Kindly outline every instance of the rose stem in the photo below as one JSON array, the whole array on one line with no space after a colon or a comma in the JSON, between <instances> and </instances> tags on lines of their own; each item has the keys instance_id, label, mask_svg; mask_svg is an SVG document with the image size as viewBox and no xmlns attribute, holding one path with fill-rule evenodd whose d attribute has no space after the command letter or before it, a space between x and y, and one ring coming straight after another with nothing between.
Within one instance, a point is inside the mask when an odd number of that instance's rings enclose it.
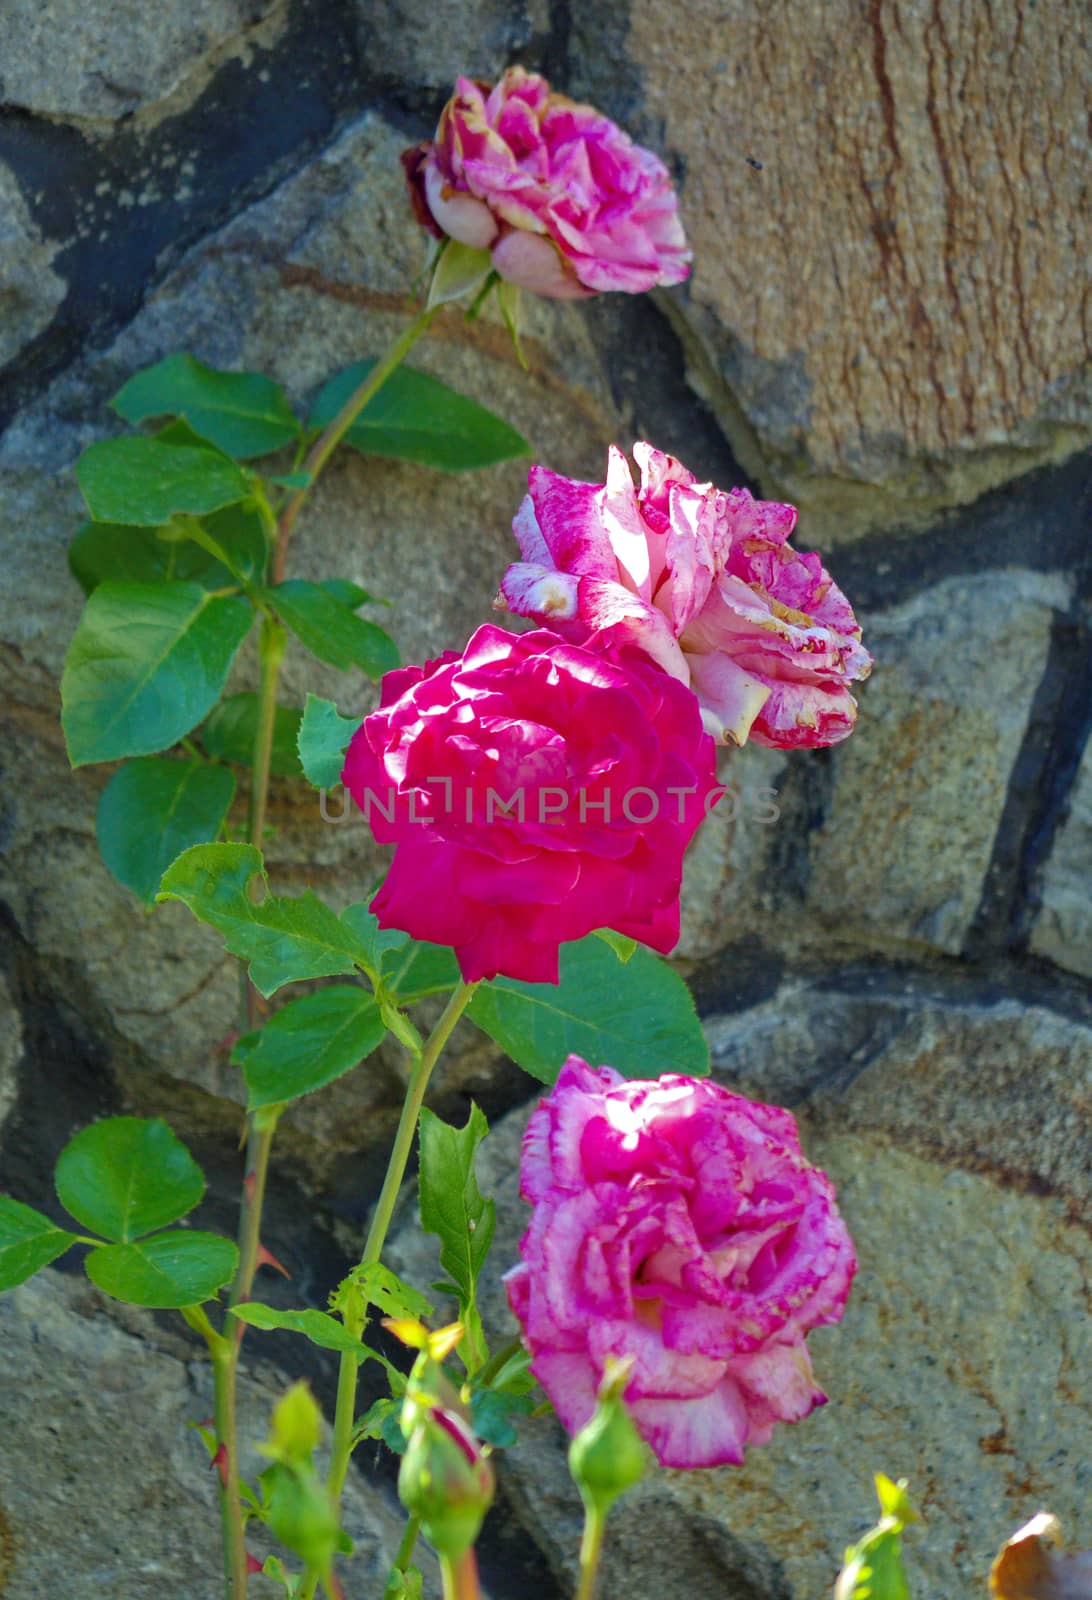
<instances>
[{"instance_id":1,"label":"rose stem","mask_svg":"<svg viewBox=\"0 0 1092 1600\"><path fill-rule=\"evenodd\" d=\"M301 468L309 477L309 482L292 495L281 514L276 548L274 553L272 579L275 585L283 580L288 545L297 516L308 494L338 444L362 411L400 364L419 337L426 332L442 307L437 306L421 311L374 366L312 445Z\"/></svg>"},{"instance_id":2,"label":"rose stem","mask_svg":"<svg viewBox=\"0 0 1092 1600\"><path fill-rule=\"evenodd\" d=\"M283 581L289 537L308 493L346 431L395 370L438 313L438 308L422 311L382 357L315 442L304 463L310 481L293 495L276 523L264 493L257 495L257 509L272 545L271 582ZM227 1356L211 1348L216 1384L216 1421L218 1444L223 1450L224 1493L221 1501L228 1600L246 1600L248 1585L244 1527L238 1489L238 1450L236 1410L237 1370L245 1324L237 1320L227 1340ZM248 841L260 850L264 842L278 681L287 635L275 616L263 614L259 645L260 683L248 821ZM263 1114L247 1116L247 1159L238 1233L239 1265L230 1293L229 1307L248 1301L259 1257L261 1217L270 1155L279 1108L267 1108ZM245 1012L248 1029L260 1026L258 995L252 984L245 982Z\"/></svg>"},{"instance_id":3,"label":"rose stem","mask_svg":"<svg viewBox=\"0 0 1092 1600\"><path fill-rule=\"evenodd\" d=\"M480 1592L475 1554L472 1547L459 1558L440 1557L440 1563L443 1586L443 1600L480 1600Z\"/></svg>"},{"instance_id":4,"label":"rose stem","mask_svg":"<svg viewBox=\"0 0 1092 1600\"><path fill-rule=\"evenodd\" d=\"M455 989L433 1031L415 1059L406 1088L404 1101L382 1188L369 1227L360 1265L367 1266L379 1261L414 1140L419 1114L432 1070L477 985L462 983ZM351 1455L359 1358L352 1352L341 1353L331 1457L326 1488L335 1504L340 1500ZM345 1327L359 1340L366 1324L366 1309L358 1314L345 1312ZM318 1575L307 1575L299 1591L299 1600L313 1600Z\"/></svg>"},{"instance_id":5,"label":"rose stem","mask_svg":"<svg viewBox=\"0 0 1092 1600\"><path fill-rule=\"evenodd\" d=\"M601 1509L589 1504L586 1508L584 1528L580 1551L580 1579L576 1600L593 1600L606 1523L606 1513Z\"/></svg>"}]
</instances>

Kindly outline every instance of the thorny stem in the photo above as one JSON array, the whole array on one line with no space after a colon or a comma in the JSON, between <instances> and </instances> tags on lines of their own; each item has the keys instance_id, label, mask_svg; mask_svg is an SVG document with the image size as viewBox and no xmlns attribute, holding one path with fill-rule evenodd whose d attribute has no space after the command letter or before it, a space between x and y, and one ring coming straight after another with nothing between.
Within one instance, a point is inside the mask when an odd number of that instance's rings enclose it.
<instances>
[{"instance_id":1,"label":"thorny stem","mask_svg":"<svg viewBox=\"0 0 1092 1600\"><path fill-rule=\"evenodd\" d=\"M380 1259L416 1132L418 1119L431 1072L477 985L463 983L456 988L412 1068L384 1181L369 1228L360 1264L367 1267ZM341 1353L331 1457L326 1486L335 1504L341 1497L351 1455L359 1359L353 1352ZM363 1334L367 1313L345 1316L345 1326L358 1339ZM299 1600L313 1600L315 1580L309 1578L300 1589ZM456 1593L477 1597L476 1577L474 1588Z\"/></svg>"},{"instance_id":2,"label":"thorny stem","mask_svg":"<svg viewBox=\"0 0 1092 1600\"><path fill-rule=\"evenodd\" d=\"M310 481L290 497L277 523L263 492L256 503L271 543L270 578L274 585L284 580L288 541L307 495L346 432L433 321L440 308L425 309L399 336L311 447L303 464ZM215 1375L217 1440L221 1451L221 1505L228 1600L246 1600L248 1583L244 1529L239 1493L236 1405L237 1371L245 1324L235 1319L226 1339L209 1328L220 1345L211 1347ZM263 607L259 646L260 676L257 725L253 757L248 825L249 843L263 848L279 675L287 638L283 625ZM247 1165L239 1225L239 1264L228 1303L233 1308L249 1299L260 1251L261 1216L272 1141L280 1107L248 1115ZM339 1377L338 1412L343 1438L335 1431L335 1463L340 1462L337 1492L339 1496L348 1462L355 1405L357 1359L343 1355ZM372 1257L365 1250L365 1261L378 1259L408 1155L421 1098L417 1099L399 1170ZM261 1021L256 989L243 977L245 1026L253 1030ZM430 1070L471 991L467 991L428 1061L420 1091L422 1097ZM320 1574L307 1574L299 1592L312 1600ZM369 1248L388 1189L386 1182L369 1235ZM419 1073L428 1053L428 1046L414 1071Z\"/></svg>"},{"instance_id":3,"label":"thorny stem","mask_svg":"<svg viewBox=\"0 0 1092 1600\"><path fill-rule=\"evenodd\" d=\"M441 308L437 306L420 312L371 370L311 447L302 467L309 477L308 484L293 494L281 514L273 560L273 584L283 581L288 546L296 519L307 496L338 444L363 410L403 360L419 337L426 332Z\"/></svg>"}]
</instances>

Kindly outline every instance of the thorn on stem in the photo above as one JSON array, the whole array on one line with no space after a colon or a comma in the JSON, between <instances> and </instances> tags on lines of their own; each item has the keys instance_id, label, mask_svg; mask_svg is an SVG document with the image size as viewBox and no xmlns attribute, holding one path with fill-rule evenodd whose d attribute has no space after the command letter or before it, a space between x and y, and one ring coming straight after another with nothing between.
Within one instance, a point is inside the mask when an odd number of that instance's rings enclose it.
<instances>
[{"instance_id":1,"label":"thorn on stem","mask_svg":"<svg viewBox=\"0 0 1092 1600\"><path fill-rule=\"evenodd\" d=\"M286 1279L290 1279L292 1275L286 1267L259 1241L256 1260L256 1266L271 1266L281 1273Z\"/></svg>"},{"instance_id":2,"label":"thorn on stem","mask_svg":"<svg viewBox=\"0 0 1092 1600\"><path fill-rule=\"evenodd\" d=\"M222 1488L226 1490L228 1486L228 1478L229 1474L227 1449L225 1444L221 1442L211 1460L210 1464L216 1468L219 1474Z\"/></svg>"}]
</instances>

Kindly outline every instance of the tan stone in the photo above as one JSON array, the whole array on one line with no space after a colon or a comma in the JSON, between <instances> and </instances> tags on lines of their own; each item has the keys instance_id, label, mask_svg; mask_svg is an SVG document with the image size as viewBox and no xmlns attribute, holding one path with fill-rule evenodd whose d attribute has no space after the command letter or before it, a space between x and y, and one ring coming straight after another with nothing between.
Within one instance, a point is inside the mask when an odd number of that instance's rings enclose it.
<instances>
[{"instance_id":1,"label":"tan stone","mask_svg":"<svg viewBox=\"0 0 1092 1600\"><path fill-rule=\"evenodd\" d=\"M989 7L967 0L806 3L755 6L744 0L697 0L683 12L669 0L630 6L622 66L595 47L602 20L593 11L577 21L583 72L609 96L628 75L636 79L641 131L684 165L683 211L696 256L690 295L663 296L674 322L688 329L695 369L731 439L764 484L814 511L813 533L824 541L838 528L907 520L941 504L964 501L1022 468L1067 453L1089 437L1087 262L1092 244L1087 197L1088 17L1066 0Z\"/></svg>"}]
</instances>

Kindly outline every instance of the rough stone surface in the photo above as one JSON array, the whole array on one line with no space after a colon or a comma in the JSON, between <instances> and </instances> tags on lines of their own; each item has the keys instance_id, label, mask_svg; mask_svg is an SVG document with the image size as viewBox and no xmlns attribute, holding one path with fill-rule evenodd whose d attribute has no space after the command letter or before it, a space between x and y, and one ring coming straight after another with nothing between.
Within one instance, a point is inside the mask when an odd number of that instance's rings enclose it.
<instances>
[{"instance_id":1,"label":"rough stone surface","mask_svg":"<svg viewBox=\"0 0 1092 1600\"><path fill-rule=\"evenodd\" d=\"M736 1014L706 1019L715 1075L729 1087L775 1103L805 1107L814 1123L830 1129L844 1127L894 1142L953 1165L984 1171L1009 1182L1065 1197L1074 1211L1092 1221L1092 1170L1087 1137L1092 1111L1092 1024L1014 999L981 1000L959 993L930 992L922 983L891 981L866 972L851 972L817 980L791 979L766 1003Z\"/></svg>"},{"instance_id":2,"label":"rough stone surface","mask_svg":"<svg viewBox=\"0 0 1092 1600\"><path fill-rule=\"evenodd\" d=\"M48 324L65 293L65 282L52 268L56 248L43 238L28 211L15 176L5 163L0 162L0 367L4 366L26 342Z\"/></svg>"},{"instance_id":3,"label":"rough stone surface","mask_svg":"<svg viewBox=\"0 0 1092 1600\"><path fill-rule=\"evenodd\" d=\"M112 1306L84 1280L51 1269L0 1300L0 1323L8 1368L20 1381L3 1385L0 1402L5 1451L22 1469L7 1474L0 1495L0 1591L6 1600L37 1600L56 1593L70 1600L100 1600L104 1594L124 1594L127 1600L217 1600L221 1593L216 1482L199 1437L188 1424L205 1422L211 1410L211 1377L201 1349L174 1320L161 1325L148 1313ZM387 1488L353 1475L346 1496L344 1525L357 1546L350 1571L362 1594L380 1592L401 1534L401 1515ZM240 1382L244 1473L253 1478L264 1464L255 1447L267 1434L271 1410L288 1381L273 1368L260 1365ZM265 1555L260 1533L250 1541L254 1555Z\"/></svg>"},{"instance_id":4,"label":"rough stone surface","mask_svg":"<svg viewBox=\"0 0 1092 1600\"><path fill-rule=\"evenodd\" d=\"M1089 890L1092 873L1092 746L1089 745L1071 795L1068 815L1061 827L1044 873L1041 888L1041 909L1032 934L1032 948L1056 963L1087 978L1092 978L1092 908Z\"/></svg>"},{"instance_id":5,"label":"rough stone surface","mask_svg":"<svg viewBox=\"0 0 1092 1600\"><path fill-rule=\"evenodd\" d=\"M2 1128L17 1099L18 1089L18 1071L23 1055L24 1040L21 1016L7 981L0 972L0 1128Z\"/></svg>"},{"instance_id":6,"label":"rough stone surface","mask_svg":"<svg viewBox=\"0 0 1092 1600\"><path fill-rule=\"evenodd\" d=\"M132 0L116 0L108 7L89 6L78 0L55 0L46 9L32 0L7 0L0 21L0 105L72 121L107 120L134 114L188 86L191 96L209 75L230 49L245 50L247 29L285 9L284 0L199 0L196 4L169 2L149 7Z\"/></svg>"},{"instance_id":7,"label":"rough stone surface","mask_svg":"<svg viewBox=\"0 0 1092 1600\"><path fill-rule=\"evenodd\" d=\"M1054 612L1068 604L1066 581L1030 573L1000 572L973 579L949 579L890 612L865 620L877 666L860 696L865 735L835 750L828 777L832 789L810 853L808 895L830 922L958 953L974 918L1005 803L1010 771L1021 745L1033 699L1045 668Z\"/></svg>"},{"instance_id":8,"label":"rough stone surface","mask_svg":"<svg viewBox=\"0 0 1092 1600\"><path fill-rule=\"evenodd\" d=\"M689 300L671 299L722 420L755 471L825 516L824 529L843 519L865 526L969 499L1024 466L1065 453L1090 436L1089 327L1083 279L1091 232L1082 190L1089 138L1084 113L1090 34L1064 0L990 14L974 3L825 5L789 0L769 12L738 0L698 0L681 22L670 0L617 9L586 8L574 24L574 55L584 87L670 152L685 175L683 202L697 261Z\"/></svg>"},{"instance_id":9,"label":"rough stone surface","mask_svg":"<svg viewBox=\"0 0 1092 1600\"><path fill-rule=\"evenodd\" d=\"M81 604L64 552L81 513L71 467L87 444L119 427L106 402L135 370L183 347L215 364L268 370L302 407L330 370L381 349L404 324L427 240L409 216L397 154L430 133L459 70L491 79L516 58L604 109L673 164L697 258L691 284L663 295L528 306L523 373L499 325L446 313L411 359L511 418L549 467L598 481L608 442L649 438L706 477L800 500L800 548L819 547L855 604L878 660L852 741L831 753L726 753L722 775L737 787L690 850L680 947L724 1082L799 1108L809 1146L838 1178L865 1265L846 1325L815 1340L816 1363L836 1403L732 1473L656 1479L614 1518L604 1595L806 1600L828 1593L842 1548L871 1518L871 1471L907 1472L925 1505L927 1528L909 1537L916 1600L978 1592L988 1552L1044 1501L1081 1543L1079 1308L1074 1276L1086 1249L1068 1224L1088 1211L1090 778L1082 759L1092 678L1086 537L1092 499L1085 361L1086 135L1076 119L1088 32L1061 0L984 12L961 1L755 8L730 0L612 6L470 0L422 9L402 0L239 0L41 7L0 7L0 647L0 944L12 1005L0 1011L0 1187L49 1210L54 1156L79 1125L115 1110L167 1115L209 1171L211 1226L235 1227L241 1085L225 1048L238 1011L235 972L181 906L144 913L98 861L93 816L108 770L69 771L58 726L58 679ZM3 1508L18 1545L6 1600L104 1592L214 1600L211 1487L182 1420L209 1411L189 1346L138 1314L118 1327L87 1288L53 1275L0 1307L6 1358L30 1375L34 1404L5 1425ZM453 477L345 453L326 474L296 532L292 573L353 578L395 602L385 616L409 661L461 642L490 612L526 463ZM373 1207L404 1084L403 1052L384 1046L364 1068L289 1109L279 1131L265 1237L294 1277L264 1286L277 1305L323 1304ZM482 1555L494 1600L569 1595L579 1515L556 1432L543 1422L510 1466ZM512 1178L526 1077L464 1023L434 1080L432 1104L460 1124L473 1097L499 1125L484 1158L502 1206L494 1281L524 1225ZM382 862L363 824L323 822L309 789L275 782L268 856L278 889L313 887L338 906L364 897ZM289 652L283 699L318 691L360 714L375 690ZM335 1363L283 1335L268 1344L284 1371L306 1370L328 1403ZM403 1219L398 1249L423 1283L438 1276L427 1246ZM174 1442L147 1457L137 1409ZM262 1415L281 1376L260 1370L252 1397ZM247 646L231 687L252 688L255 660Z\"/></svg>"},{"instance_id":10,"label":"rough stone surface","mask_svg":"<svg viewBox=\"0 0 1092 1600\"><path fill-rule=\"evenodd\" d=\"M907 1476L926 1520L906 1541L911 1588L917 1600L944 1600L980 1592L1001 1531L1016 1527L1042 1503L1053 1506L1080 1548L1092 1535L1086 1437L1092 1419L1082 1374L1091 1355L1083 1283L1091 1258L1087 1234L1070 1224L1055 1201L1019 1195L990 1179L934 1164L900 1148L879 1151L870 1135L821 1130L805 1119L801 1128L808 1157L831 1173L861 1261L844 1323L809 1337L815 1370L832 1403L800 1424L782 1429L740 1469L656 1473L611 1522L603 1585L604 1600L625 1600L639 1570L641 1594L673 1596L689 1592L676 1578L675 1551L683 1551L703 1591L756 1600L810 1600L829 1593L844 1549L872 1521L871 1472ZM566 1473L563 1432L553 1423L526 1424L522 1446L504 1457L503 1472L525 1525L543 1539L558 1572L572 1579L580 1520L579 1502ZM499 1277L517 1258L517 1243L531 1213L517 1195L518 1152L527 1112L518 1112L494 1127L479 1159L482 1185L497 1201L498 1222L483 1305L490 1329L499 1338L513 1328ZM403 1266L425 1283L437 1276L426 1242L406 1227L397 1240Z\"/></svg>"}]
</instances>

